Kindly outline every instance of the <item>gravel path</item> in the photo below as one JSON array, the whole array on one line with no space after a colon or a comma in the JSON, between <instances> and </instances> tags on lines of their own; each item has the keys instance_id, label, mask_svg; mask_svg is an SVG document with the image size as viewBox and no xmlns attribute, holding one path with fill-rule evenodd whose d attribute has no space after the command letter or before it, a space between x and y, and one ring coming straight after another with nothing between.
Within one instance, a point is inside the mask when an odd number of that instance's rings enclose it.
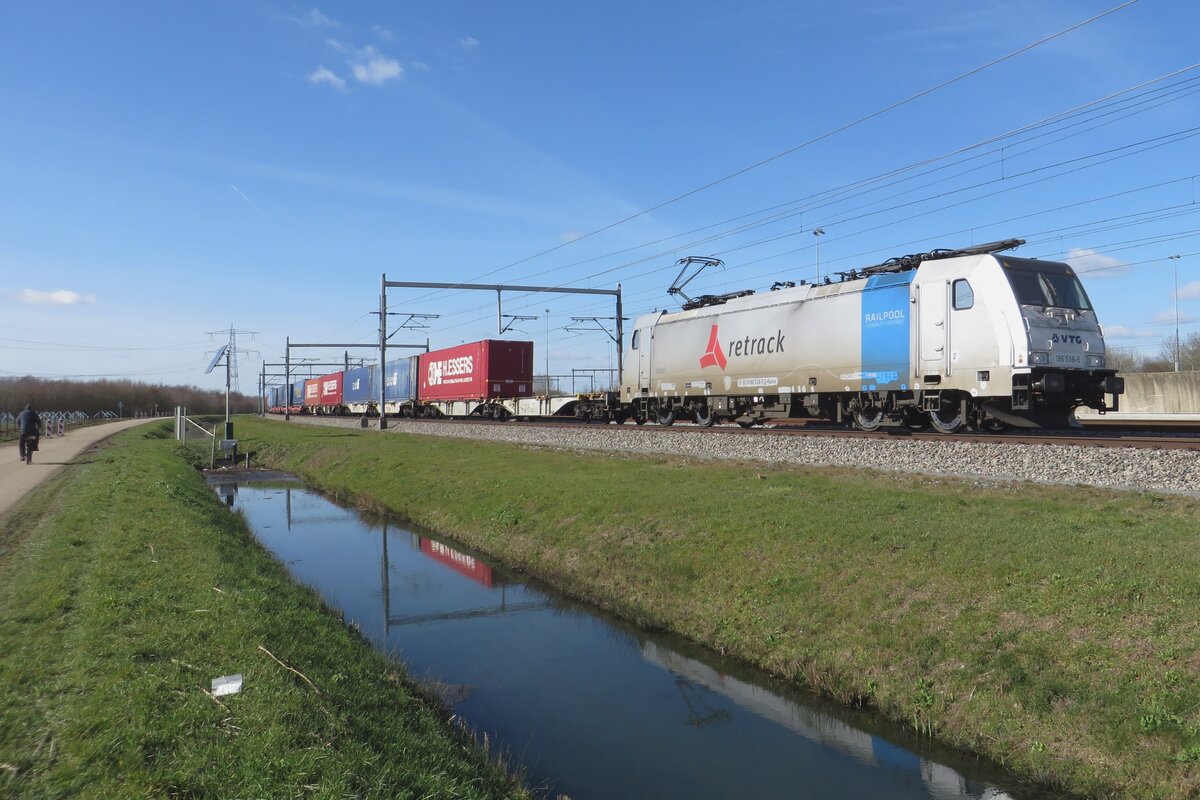
<instances>
[{"instance_id":1,"label":"gravel path","mask_svg":"<svg viewBox=\"0 0 1200 800\"><path fill-rule=\"evenodd\" d=\"M15 441L0 448L2 455L0 462L0 514L4 514L35 487L43 482L60 469L81 462L85 450L100 441L129 427L157 421L153 418L135 418L90 426L68 429L67 435L60 437L40 437L39 451L35 453L33 463L28 465L19 461L18 447Z\"/></svg>"},{"instance_id":2,"label":"gravel path","mask_svg":"<svg viewBox=\"0 0 1200 800\"><path fill-rule=\"evenodd\" d=\"M835 466L964 478L994 482L1025 481L1200 496L1200 452L1183 450L953 442L790 436L715 435L699 429L641 430L631 427L567 425L556 427L438 423L388 418L390 432L483 440L584 451L618 451L708 459L728 459L814 466ZM359 428L357 418L292 417L294 422Z\"/></svg>"}]
</instances>

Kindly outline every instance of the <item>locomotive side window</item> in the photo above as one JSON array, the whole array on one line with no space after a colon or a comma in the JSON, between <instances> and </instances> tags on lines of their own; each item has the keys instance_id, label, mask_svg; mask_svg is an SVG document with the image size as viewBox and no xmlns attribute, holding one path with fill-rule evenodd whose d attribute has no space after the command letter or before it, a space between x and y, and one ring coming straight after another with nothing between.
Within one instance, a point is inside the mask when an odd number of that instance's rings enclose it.
<instances>
[{"instance_id":1,"label":"locomotive side window","mask_svg":"<svg viewBox=\"0 0 1200 800\"><path fill-rule=\"evenodd\" d=\"M953 308L956 310L964 310L972 308L974 302L973 291L969 283L966 279L959 279L954 281L953 286Z\"/></svg>"},{"instance_id":2,"label":"locomotive side window","mask_svg":"<svg viewBox=\"0 0 1200 800\"><path fill-rule=\"evenodd\" d=\"M640 330L635 329L632 337L631 344L631 349L635 350L639 349L639 338Z\"/></svg>"}]
</instances>

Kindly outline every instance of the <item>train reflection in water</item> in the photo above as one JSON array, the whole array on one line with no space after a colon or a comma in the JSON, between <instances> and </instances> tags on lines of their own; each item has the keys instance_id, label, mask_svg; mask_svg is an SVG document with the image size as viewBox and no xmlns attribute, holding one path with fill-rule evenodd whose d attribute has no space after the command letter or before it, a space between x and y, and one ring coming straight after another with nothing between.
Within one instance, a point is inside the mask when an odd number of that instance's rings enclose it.
<instances>
[{"instance_id":1,"label":"train reflection in water","mask_svg":"<svg viewBox=\"0 0 1200 800\"><path fill-rule=\"evenodd\" d=\"M523 580L471 552L424 533L413 533L339 508L293 483L221 493L243 512L257 537L303 582L315 587L377 646L401 659L411 673L431 685L472 729L519 757L531 782L580 799L616 797L897 798L901 800L1027 800L1061 795L1019 789L1009 776L970 757L937 746L867 714L823 703L789 685L678 638L645 631Z\"/></svg>"}]
</instances>

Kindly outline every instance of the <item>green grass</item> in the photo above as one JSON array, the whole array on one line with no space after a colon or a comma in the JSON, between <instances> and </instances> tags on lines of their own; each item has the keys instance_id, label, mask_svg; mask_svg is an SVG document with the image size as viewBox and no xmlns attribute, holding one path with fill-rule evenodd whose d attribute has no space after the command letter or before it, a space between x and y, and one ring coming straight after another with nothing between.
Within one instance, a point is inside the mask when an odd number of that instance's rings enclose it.
<instances>
[{"instance_id":1,"label":"green grass","mask_svg":"<svg viewBox=\"0 0 1200 800\"><path fill-rule=\"evenodd\" d=\"M857 471L571 453L466 441L281 424L245 419L238 423L243 446L256 450L256 460L298 473L333 494L368 508L387 507L641 624L670 629L849 703L865 704L944 741L991 757L1033 781L1105 797L1185 798L1200 795L1200 504L1185 498L1020 484L982 488L969 482Z\"/></svg>"},{"instance_id":2,"label":"green grass","mask_svg":"<svg viewBox=\"0 0 1200 800\"><path fill-rule=\"evenodd\" d=\"M370 647L256 544L237 515L230 515L166 437L170 423L130 431L57 478L0 521L0 797L41 798L167 797L188 798L281 797L519 798L528 796L393 663ZM217 701L205 692L214 676L243 673L244 691ZM259 648L263 648L313 682L311 686Z\"/></svg>"}]
</instances>

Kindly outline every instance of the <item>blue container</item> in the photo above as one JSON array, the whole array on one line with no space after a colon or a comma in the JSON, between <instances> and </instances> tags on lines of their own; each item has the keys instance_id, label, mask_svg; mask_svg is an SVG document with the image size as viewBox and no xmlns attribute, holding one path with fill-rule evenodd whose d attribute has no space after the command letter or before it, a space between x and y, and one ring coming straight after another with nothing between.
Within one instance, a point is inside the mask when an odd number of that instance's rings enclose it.
<instances>
[{"instance_id":1,"label":"blue container","mask_svg":"<svg viewBox=\"0 0 1200 800\"><path fill-rule=\"evenodd\" d=\"M386 402L408 402L414 398L414 379L417 373L416 365L417 355L388 362L384 367L384 397Z\"/></svg>"},{"instance_id":2,"label":"blue container","mask_svg":"<svg viewBox=\"0 0 1200 800\"><path fill-rule=\"evenodd\" d=\"M364 404L371 401L378 402L378 390L375 378L376 368L372 366L364 366L349 370L344 373L343 393L343 403L347 405L354 404Z\"/></svg>"},{"instance_id":3,"label":"blue container","mask_svg":"<svg viewBox=\"0 0 1200 800\"><path fill-rule=\"evenodd\" d=\"M290 398L286 398L291 406L298 406L303 405L305 388L305 379L300 379L293 382Z\"/></svg>"}]
</instances>

